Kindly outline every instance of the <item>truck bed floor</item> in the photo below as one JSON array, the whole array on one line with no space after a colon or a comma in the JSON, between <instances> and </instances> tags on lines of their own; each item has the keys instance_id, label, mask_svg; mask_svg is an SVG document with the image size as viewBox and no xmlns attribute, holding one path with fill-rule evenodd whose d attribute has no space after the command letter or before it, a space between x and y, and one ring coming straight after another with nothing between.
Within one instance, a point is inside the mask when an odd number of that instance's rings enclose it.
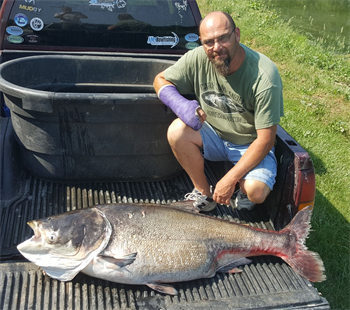
<instances>
[{"instance_id":1,"label":"truck bed floor","mask_svg":"<svg viewBox=\"0 0 350 310\"><path fill-rule=\"evenodd\" d=\"M61 282L44 275L37 266L24 260L17 251L16 245L32 236L32 231L26 223L28 220L41 218L75 209L101 204L124 202L164 203L181 200L186 193L192 191L192 184L185 172L170 180L161 181L119 182L98 182L84 183L74 182L60 183L41 180L26 172L22 178L18 195L1 206L1 226L0 242L1 246L0 283L0 309L159 309L310 309L329 309L329 304L317 291L310 282L302 278L280 259L268 256L254 258L251 264L242 267L243 272L238 274L217 274L214 278L178 283L174 285L179 292L179 296L167 296L156 292L145 286L134 286L108 282L80 274L68 282ZM263 208L248 212L237 212L225 206L219 206L209 215L266 229L274 229L272 222ZM213 185L216 181L208 168L206 174Z\"/></svg>"}]
</instances>

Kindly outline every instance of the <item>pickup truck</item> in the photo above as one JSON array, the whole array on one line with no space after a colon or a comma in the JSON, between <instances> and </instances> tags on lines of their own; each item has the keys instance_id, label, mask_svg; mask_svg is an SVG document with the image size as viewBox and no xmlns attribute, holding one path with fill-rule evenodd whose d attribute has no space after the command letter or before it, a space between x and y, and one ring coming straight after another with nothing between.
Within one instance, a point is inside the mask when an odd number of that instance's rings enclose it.
<instances>
[{"instance_id":1,"label":"pickup truck","mask_svg":"<svg viewBox=\"0 0 350 310\"><path fill-rule=\"evenodd\" d=\"M152 87L153 77L189 50L199 46L198 27L201 15L195 0L3 0L1 9L0 38L1 142L0 163L1 167L0 282L0 309L249 309L329 309L329 305L309 281L302 278L280 259L269 256L256 257L238 274L218 274L212 278L174 284L180 295L172 296L160 294L145 286L135 286L109 282L80 274L71 281L61 282L44 275L40 269L20 255L16 246L33 235L27 221L94 205L125 202L162 204L182 200L185 194L192 191L193 186L189 178L176 161L166 140L166 130L175 115L160 102ZM310 155L279 125L276 140L276 156L278 163L278 173L275 187L265 202L251 211L239 211L220 204L208 215L265 229L279 230L286 226L299 210L315 202L315 173ZM214 186L232 165L227 162L212 162L206 161L206 176Z\"/></svg>"}]
</instances>

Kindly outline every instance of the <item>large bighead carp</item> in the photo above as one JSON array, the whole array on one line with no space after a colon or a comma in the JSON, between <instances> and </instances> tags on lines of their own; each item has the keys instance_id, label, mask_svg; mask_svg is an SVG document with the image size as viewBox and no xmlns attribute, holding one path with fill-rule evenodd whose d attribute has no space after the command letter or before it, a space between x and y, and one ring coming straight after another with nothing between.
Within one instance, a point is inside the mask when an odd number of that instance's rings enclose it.
<instances>
[{"instance_id":1,"label":"large bighead carp","mask_svg":"<svg viewBox=\"0 0 350 310\"><path fill-rule=\"evenodd\" d=\"M236 267L250 262L246 257L262 255L274 255L280 257L302 276L314 282L325 280L323 263L318 254L307 250L304 243L309 232L312 209L308 208L301 210L286 228L278 232L260 229L242 225L173 207L150 204L112 204L77 210L39 220L27 222L34 231L34 236L17 246L22 255L43 269L48 276L63 281L70 281L80 272L102 279L125 284L144 284L163 293L174 295L178 293L172 286L165 284L202 278L213 277L216 272L240 272Z\"/></svg>"}]
</instances>

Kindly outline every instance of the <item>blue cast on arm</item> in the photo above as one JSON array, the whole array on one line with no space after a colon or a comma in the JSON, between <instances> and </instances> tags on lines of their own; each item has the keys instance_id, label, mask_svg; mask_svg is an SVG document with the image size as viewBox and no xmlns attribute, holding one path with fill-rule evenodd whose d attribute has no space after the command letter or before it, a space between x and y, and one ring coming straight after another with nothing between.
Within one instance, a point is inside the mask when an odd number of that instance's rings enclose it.
<instances>
[{"instance_id":1,"label":"blue cast on arm","mask_svg":"<svg viewBox=\"0 0 350 310\"><path fill-rule=\"evenodd\" d=\"M202 127L202 125L196 112L196 109L200 106L196 100L189 100L183 97L178 91L174 85L165 85L159 90L158 95L159 99L167 106L188 126L197 131Z\"/></svg>"}]
</instances>

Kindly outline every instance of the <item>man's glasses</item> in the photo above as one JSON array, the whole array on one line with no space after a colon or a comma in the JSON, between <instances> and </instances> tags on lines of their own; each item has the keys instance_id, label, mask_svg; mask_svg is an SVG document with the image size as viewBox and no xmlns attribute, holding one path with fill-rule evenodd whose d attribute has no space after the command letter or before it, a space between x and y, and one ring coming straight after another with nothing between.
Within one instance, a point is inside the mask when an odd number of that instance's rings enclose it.
<instances>
[{"instance_id":1,"label":"man's glasses","mask_svg":"<svg viewBox=\"0 0 350 310\"><path fill-rule=\"evenodd\" d=\"M206 46L207 48L211 48L214 47L215 43L216 42L217 42L221 45L225 44L225 43L229 42L230 38L232 34L235 30L237 28L234 28L231 32L230 34L223 35L219 37L216 39L212 39L203 41L202 44Z\"/></svg>"}]
</instances>

